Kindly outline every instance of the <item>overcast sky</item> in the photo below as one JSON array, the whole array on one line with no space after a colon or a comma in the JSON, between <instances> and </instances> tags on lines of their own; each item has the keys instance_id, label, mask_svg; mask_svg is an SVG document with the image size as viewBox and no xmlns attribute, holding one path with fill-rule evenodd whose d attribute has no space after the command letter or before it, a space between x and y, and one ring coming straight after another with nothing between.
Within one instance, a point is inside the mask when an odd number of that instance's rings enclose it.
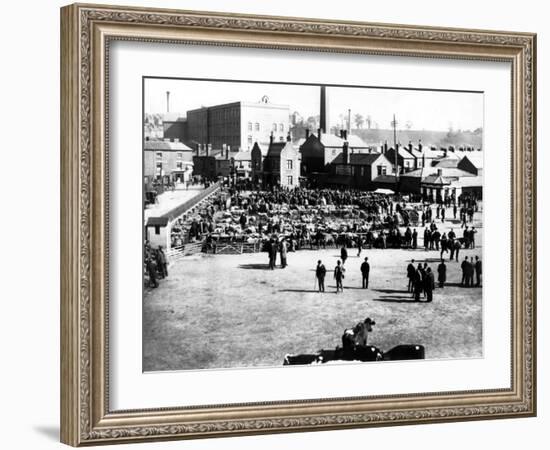
<instances>
[{"instance_id":1,"label":"overcast sky","mask_svg":"<svg viewBox=\"0 0 550 450\"><path fill-rule=\"evenodd\" d=\"M473 130L483 126L483 95L478 93L420 91L389 89L344 87L327 87L328 127L340 124L343 117L347 119L348 109L351 109L352 125L357 112L364 117L371 116L372 126L376 125L380 128L390 128L394 112L398 123L398 128L402 129L407 126L413 129L442 130L454 129ZM319 87L298 85L182 80L146 79L144 93L145 113L166 113L166 91L170 91L170 111L184 113L191 109L242 100L250 102L260 101L263 95L268 95L270 103L289 105L290 112L297 111L305 118L319 114Z\"/></svg>"}]
</instances>

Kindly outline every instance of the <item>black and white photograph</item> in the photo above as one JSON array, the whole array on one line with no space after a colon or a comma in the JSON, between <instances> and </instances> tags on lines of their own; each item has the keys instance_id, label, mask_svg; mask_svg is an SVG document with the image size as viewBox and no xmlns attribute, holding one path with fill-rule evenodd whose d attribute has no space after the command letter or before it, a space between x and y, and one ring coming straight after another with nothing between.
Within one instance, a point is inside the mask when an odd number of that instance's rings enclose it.
<instances>
[{"instance_id":1,"label":"black and white photograph","mask_svg":"<svg viewBox=\"0 0 550 450\"><path fill-rule=\"evenodd\" d=\"M343 364L403 360L483 358L483 134L484 96L482 91L426 90L404 87L327 85L238 80L178 79L149 76L143 78L143 372Z\"/></svg>"}]
</instances>

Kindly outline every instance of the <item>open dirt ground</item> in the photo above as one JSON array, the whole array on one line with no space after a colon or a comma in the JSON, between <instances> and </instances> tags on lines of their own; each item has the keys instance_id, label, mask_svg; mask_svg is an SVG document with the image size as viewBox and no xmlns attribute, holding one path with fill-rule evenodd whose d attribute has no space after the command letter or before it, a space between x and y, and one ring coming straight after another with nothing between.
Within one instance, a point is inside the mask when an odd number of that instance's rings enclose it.
<instances>
[{"instance_id":1,"label":"open dirt ground","mask_svg":"<svg viewBox=\"0 0 550 450\"><path fill-rule=\"evenodd\" d=\"M411 259L428 264L435 272L439 259L439 251L381 249L363 250L360 259L354 249L349 250L343 293L336 294L332 271L340 254L338 249L326 250L304 250L288 254L288 268L269 271L267 253L235 255L199 255L183 258L169 266L169 278L160 281L159 288L145 291L143 309L143 371L149 371L264 366L280 366L286 353L308 353L341 345L341 332L369 316L376 321L368 342L385 351L398 344L423 344L426 349L426 359L482 357L482 288L460 288L461 275L460 262L466 256L482 256L481 229L476 238L477 249L461 250L459 262L449 262L447 256L447 284L444 289L435 289L433 303L414 302L407 290L406 266ZM327 266L326 293L318 293L315 288L315 265L319 258ZM366 255L371 265L369 290L361 289L360 264ZM462 232L455 226L457 234Z\"/></svg>"}]
</instances>

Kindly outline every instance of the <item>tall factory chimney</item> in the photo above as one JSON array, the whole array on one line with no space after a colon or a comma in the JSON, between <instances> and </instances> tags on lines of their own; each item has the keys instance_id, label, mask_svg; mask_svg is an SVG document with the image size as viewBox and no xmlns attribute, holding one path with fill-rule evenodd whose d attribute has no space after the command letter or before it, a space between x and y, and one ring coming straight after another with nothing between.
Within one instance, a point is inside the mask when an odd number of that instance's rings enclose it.
<instances>
[{"instance_id":1,"label":"tall factory chimney","mask_svg":"<svg viewBox=\"0 0 550 450\"><path fill-rule=\"evenodd\" d=\"M326 115L327 115L326 106L326 88L323 84L320 87L320 126L321 132L326 132L327 130Z\"/></svg>"},{"instance_id":2,"label":"tall factory chimney","mask_svg":"<svg viewBox=\"0 0 550 450\"><path fill-rule=\"evenodd\" d=\"M170 111L170 91L166 91L166 101L167 113L171 112Z\"/></svg>"}]
</instances>

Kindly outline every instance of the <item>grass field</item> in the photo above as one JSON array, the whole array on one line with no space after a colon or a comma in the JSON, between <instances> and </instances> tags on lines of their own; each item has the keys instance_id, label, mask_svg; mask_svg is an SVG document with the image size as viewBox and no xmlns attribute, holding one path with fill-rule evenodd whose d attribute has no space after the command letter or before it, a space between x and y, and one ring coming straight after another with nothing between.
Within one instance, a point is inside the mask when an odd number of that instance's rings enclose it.
<instances>
[{"instance_id":1,"label":"grass field","mask_svg":"<svg viewBox=\"0 0 550 450\"><path fill-rule=\"evenodd\" d=\"M306 250L288 254L288 268L268 270L266 253L236 255L198 255L181 259L169 267L169 278L160 281L159 288L145 291L143 312L143 371L177 370L281 365L286 353L308 353L341 345L341 332L369 316L376 321L368 342L385 351L398 344L423 344L426 349L426 359L482 357L482 288L460 288L461 275L460 262L447 262L447 286L443 289L435 289L433 303L413 302L407 290L406 266L413 257L417 262L427 262L434 272L440 259L437 251L411 250L364 250L359 259L353 249L349 250L343 293L336 294L332 271L339 256L339 249L314 251ZM327 266L326 290L324 294L316 293L314 269L318 258ZM368 256L371 267L369 290L361 289L361 276L359 268L364 256ZM474 250L461 250L460 261L466 256L482 255L479 246ZM481 232L476 240L481 243Z\"/></svg>"}]
</instances>

